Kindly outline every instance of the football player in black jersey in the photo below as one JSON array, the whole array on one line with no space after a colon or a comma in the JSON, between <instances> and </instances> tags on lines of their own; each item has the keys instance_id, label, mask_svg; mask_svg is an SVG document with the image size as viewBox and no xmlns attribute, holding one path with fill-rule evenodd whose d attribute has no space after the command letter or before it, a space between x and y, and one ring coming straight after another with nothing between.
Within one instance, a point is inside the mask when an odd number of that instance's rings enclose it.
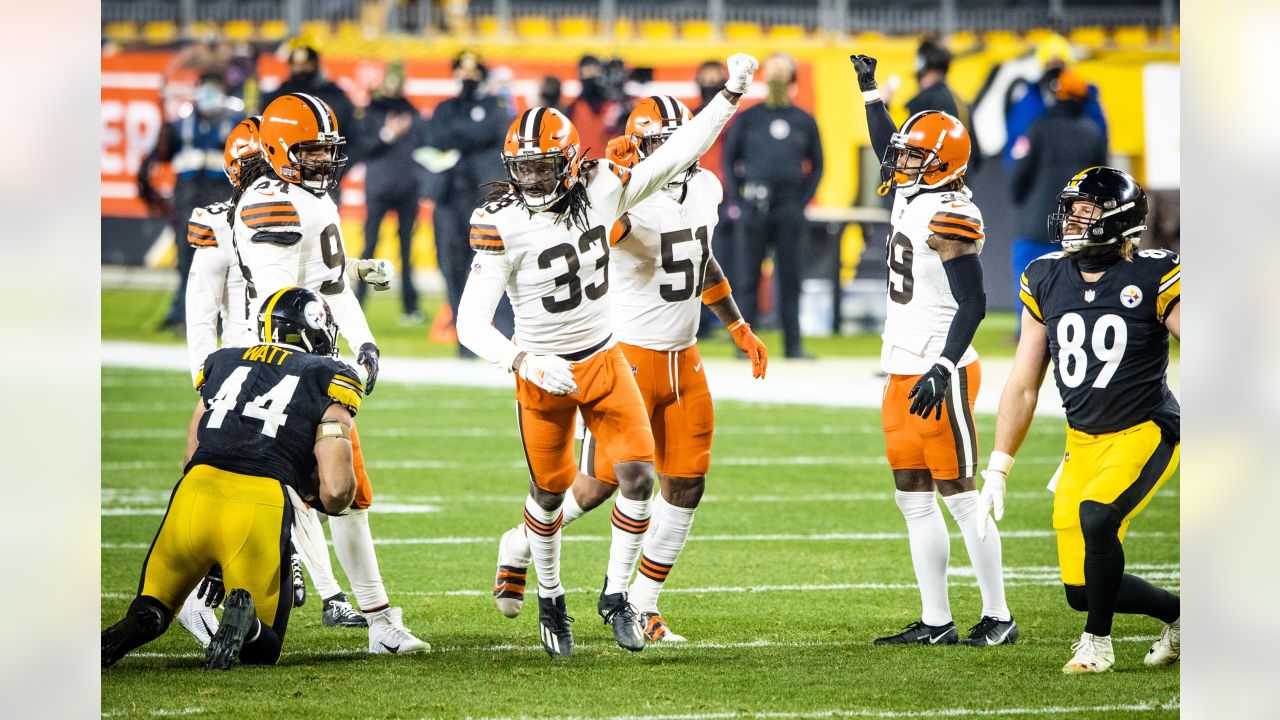
<instances>
[{"instance_id":1,"label":"football player in black jersey","mask_svg":"<svg viewBox=\"0 0 1280 720\"><path fill-rule=\"evenodd\" d=\"M209 355L195 380L202 397L189 426L187 461L184 474L175 487L163 521L144 562L138 592L124 619L102 632L102 667L109 667L132 650L162 635L184 600L213 564L220 564L228 593L221 623L206 650L206 668L227 670L237 657L246 664L273 664L280 655L292 601L290 532L292 515L289 488L318 508L336 515L351 507L356 486L349 429L362 401L363 387L355 370L335 358L337 327L324 300L311 290L294 287L281 289L266 300L259 316L259 344L248 348L226 348Z\"/></svg>"},{"instance_id":2,"label":"football player in black jersey","mask_svg":"<svg viewBox=\"0 0 1280 720\"><path fill-rule=\"evenodd\" d=\"M1114 613L1144 614L1166 623L1144 661L1151 666L1174 663L1180 654L1180 597L1125 572L1123 541L1129 525L1178 466L1180 439L1180 406L1166 384L1170 334L1180 337L1180 261L1176 254L1162 250L1136 250L1149 205L1142 189L1128 174L1109 167L1091 167L1074 176L1059 195L1057 212L1049 216L1050 234L1064 249L1032 261L1021 278L1022 330L1012 372L1000 399L994 447L984 478L980 509L984 534L992 511L997 521L1002 517L1006 476L1027 433L1050 358L1067 420L1066 451L1057 477L1052 520L1068 605L1087 614L1085 630L1064 673L1103 673L1115 664L1110 634Z\"/></svg>"}]
</instances>

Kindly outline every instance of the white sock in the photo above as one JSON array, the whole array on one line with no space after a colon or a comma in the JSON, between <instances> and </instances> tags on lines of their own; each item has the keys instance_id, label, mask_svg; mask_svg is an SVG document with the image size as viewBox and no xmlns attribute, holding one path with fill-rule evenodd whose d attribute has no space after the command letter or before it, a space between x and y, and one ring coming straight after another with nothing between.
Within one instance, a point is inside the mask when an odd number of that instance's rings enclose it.
<instances>
[{"instance_id":1,"label":"white sock","mask_svg":"<svg viewBox=\"0 0 1280 720\"><path fill-rule=\"evenodd\" d=\"M979 492L969 491L942 498L960 527L981 593L983 604L982 614L1007 622L1011 617L1005 598L1003 580L1001 539L995 523L990 523L988 535L985 541L978 537L977 512Z\"/></svg>"},{"instance_id":2,"label":"white sock","mask_svg":"<svg viewBox=\"0 0 1280 720\"><path fill-rule=\"evenodd\" d=\"M895 499L906 521L913 564L922 602L922 620L926 625L939 626L952 622L947 591L947 568L949 560L950 543L945 522L937 505L933 492L911 492L895 491Z\"/></svg>"},{"instance_id":3,"label":"white sock","mask_svg":"<svg viewBox=\"0 0 1280 720\"><path fill-rule=\"evenodd\" d=\"M390 604L382 581L369 524L367 509L351 509L344 515L330 517L330 528L339 561L350 582L357 605L363 610L379 608Z\"/></svg>"},{"instance_id":4,"label":"white sock","mask_svg":"<svg viewBox=\"0 0 1280 720\"><path fill-rule=\"evenodd\" d=\"M316 591L322 599L332 597L343 592L334 575L327 543L318 513L313 508L295 509L292 530L292 542L306 569Z\"/></svg>"},{"instance_id":5,"label":"white sock","mask_svg":"<svg viewBox=\"0 0 1280 720\"><path fill-rule=\"evenodd\" d=\"M630 589L629 600L641 612L658 612L657 601L664 582L686 543L694 517L695 509L678 507L668 504L659 493L654 502L652 521L643 545L639 569Z\"/></svg>"},{"instance_id":6,"label":"white sock","mask_svg":"<svg viewBox=\"0 0 1280 720\"><path fill-rule=\"evenodd\" d=\"M647 498L640 500L628 499L619 492L616 497L611 520L612 533L606 583L605 594L625 593L639 558L651 515L651 500Z\"/></svg>"},{"instance_id":7,"label":"white sock","mask_svg":"<svg viewBox=\"0 0 1280 720\"><path fill-rule=\"evenodd\" d=\"M530 495L525 502L525 521L526 533L538 581L538 593L540 597L555 597L565 594L560 579L560 551L562 518L561 509L545 510Z\"/></svg>"}]
</instances>

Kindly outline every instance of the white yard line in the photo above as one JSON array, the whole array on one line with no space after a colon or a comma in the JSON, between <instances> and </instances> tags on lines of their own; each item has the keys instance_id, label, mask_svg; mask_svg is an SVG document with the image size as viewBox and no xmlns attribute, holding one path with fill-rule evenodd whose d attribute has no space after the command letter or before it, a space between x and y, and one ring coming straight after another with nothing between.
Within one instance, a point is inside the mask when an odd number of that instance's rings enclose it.
<instances>
[{"instance_id":1,"label":"white yard line","mask_svg":"<svg viewBox=\"0 0 1280 720\"><path fill-rule=\"evenodd\" d=\"M913 711L862 709L835 709L811 711L744 712L659 714L603 716L536 716L546 720L796 720L812 718L886 718L995 717L1038 715L1068 717L1084 717L1098 713L1127 712L1178 712L1179 702L1160 703L1155 701L1147 703L1114 705L1078 706L1041 706L988 709L955 707ZM495 716L471 720L532 720L532 716Z\"/></svg>"}]
</instances>

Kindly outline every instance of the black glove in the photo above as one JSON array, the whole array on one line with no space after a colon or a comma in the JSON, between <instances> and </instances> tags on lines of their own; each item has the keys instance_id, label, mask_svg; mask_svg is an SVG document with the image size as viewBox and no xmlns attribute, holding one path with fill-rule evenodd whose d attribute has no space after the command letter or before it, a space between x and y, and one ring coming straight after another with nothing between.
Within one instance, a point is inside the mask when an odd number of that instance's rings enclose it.
<instances>
[{"instance_id":1,"label":"black glove","mask_svg":"<svg viewBox=\"0 0 1280 720\"><path fill-rule=\"evenodd\" d=\"M877 90L877 85L875 78L875 71L877 63L876 58L861 54L849 55L856 72L860 90L864 91Z\"/></svg>"},{"instance_id":2,"label":"black glove","mask_svg":"<svg viewBox=\"0 0 1280 720\"><path fill-rule=\"evenodd\" d=\"M927 419L936 409L936 419L941 419L944 397L949 384L951 373L943 364L934 364L920 379L908 394L908 398L913 399L908 412Z\"/></svg>"},{"instance_id":3,"label":"black glove","mask_svg":"<svg viewBox=\"0 0 1280 720\"><path fill-rule=\"evenodd\" d=\"M366 343L361 346L357 355L356 361L366 369L368 374L365 384L365 394L369 396L372 392L376 382L379 366L379 358L380 354L377 346L372 343Z\"/></svg>"},{"instance_id":4,"label":"black glove","mask_svg":"<svg viewBox=\"0 0 1280 720\"><path fill-rule=\"evenodd\" d=\"M210 608L217 608L225 597L225 587L223 583L221 566L216 564L211 567L209 572L198 585L197 592L197 599L203 599L205 605Z\"/></svg>"}]
</instances>

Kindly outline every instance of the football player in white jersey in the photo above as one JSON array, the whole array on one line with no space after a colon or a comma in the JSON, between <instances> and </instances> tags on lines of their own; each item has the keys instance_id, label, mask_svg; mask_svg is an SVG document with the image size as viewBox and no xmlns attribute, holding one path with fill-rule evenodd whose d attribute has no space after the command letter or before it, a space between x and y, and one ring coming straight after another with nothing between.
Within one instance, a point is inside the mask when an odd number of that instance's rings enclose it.
<instances>
[{"instance_id":1,"label":"football player in white jersey","mask_svg":"<svg viewBox=\"0 0 1280 720\"><path fill-rule=\"evenodd\" d=\"M228 136L224 154L224 169L234 190L230 200L194 210L188 224L188 241L195 249L187 286L185 305L188 349L194 381L207 356L219 348L219 322L221 322L221 347L247 347L257 343L256 321L246 294L245 275L228 221L246 188L271 171L261 155L259 137L260 117L249 117L239 123ZM328 599L321 618L325 625L366 626L365 618L351 608L335 579L318 517L313 513L295 513L294 544L300 547L313 581L322 598ZM216 567L178 611L177 619L203 645L207 645L219 623L213 611L221 599L220 570ZM388 288L393 269L388 260L348 260L347 273L351 282L364 281L380 290ZM294 607L305 603L305 587L297 554L293 555Z\"/></svg>"},{"instance_id":2,"label":"football player in white jersey","mask_svg":"<svg viewBox=\"0 0 1280 720\"><path fill-rule=\"evenodd\" d=\"M888 298L881 361L888 376L882 404L882 421L887 455L896 486L895 500L906 521L913 563L922 601L922 618L897 634L875 640L876 644L962 644L978 647L1015 642L1019 633L1005 600L999 535L979 538L975 477L978 452L973 407L980 383L979 357L970 344L986 310L980 254L984 238L982 216L963 181L972 146L967 130L955 117L938 111L920 111L896 129L875 87L875 57L851 55L865 104L872 146L883 159L884 182L879 194L894 192L888 245ZM934 497L937 490L962 532L982 596L981 618L961 640L950 611L947 583L950 544L946 524Z\"/></svg>"},{"instance_id":3,"label":"football player in white jersey","mask_svg":"<svg viewBox=\"0 0 1280 720\"><path fill-rule=\"evenodd\" d=\"M372 394L377 378L379 351L360 306L346 279L346 258L337 206L326 193L337 186L347 159L340 151L345 143L332 110L325 102L308 94L294 93L274 99L263 112L260 130L262 153L274 174L259 180L245 191L235 211L233 231L246 272L249 293L260 303L284 287L301 286L318 292L327 301L357 363L366 370L365 391ZM335 550L369 628L370 653L404 653L428 650L430 646L413 636L403 625L401 608L391 606L380 573L367 516L373 497L357 432L353 426L351 438L358 485L355 503L346 513L331 518L329 523Z\"/></svg>"},{"instance_id":4,"label":"football player in white jersey","mask_svg":"<svg viewBox=\"0 0 1280 720\"><path fill-rule=\"evenodd\" d=\"M502 153L510 181L495 189L472 217L471 243L477 254L460 305L457 327L460 342L483 358L517 376L518 425L532 480L523 518L533 563L537 571L541 640L550 657L570 657L574 646L559 574L559 551L565 494L578 475L573 455L575 418L578 413L614 466L620 491L614 505L609 565L597 608L621 647L642 651L645 640L627 590L650 522L655 445L644 402L623 351L616 346L609 288L610 231L617 219L689 168L704 153L733 114L759 63L748 55L729 58L730 79L723 92L649 156L629 170L605 160L584 162L576 128L556 109L537 107L523 112L511 126ZM515 337L509 340L492 326L493 312L504 293L511 299L516 321ZM523 571L506 579L512 586L524 584Z\"/></svg>"},{"instance_id":5,"label":"football player in white jersey","mask_svg":"<svg viewBox=\"0 0 1280 720\"><path fill-rule=\"evenodd\" d=\"M629 599L638 610L647 640L678 642L686 639L672 631L657 607L658 595L687 539L704 488L714 428L714 410L696 341L701 305L706 302L730 330L735 342L752 360L754 377L764 378L768 351L743 320L724 275L710 248L723 191L715 174L701 170L696 162L621 217L611 233L615 336L641 390L654 434L659 488ZM610 141L607 159L627 169L646 159L692 116L685 104L670 96L652 96L641 101L629 116L625 135ZM562 528L610 498L617 486L613 459L599 449L595 437L587 433L580 454L581 472L564 498ZM511 617L519 613L523 602L523 581L531 555L523 523L503 534L494 597L500 611Z\"/></svg>"}]
</instances>

